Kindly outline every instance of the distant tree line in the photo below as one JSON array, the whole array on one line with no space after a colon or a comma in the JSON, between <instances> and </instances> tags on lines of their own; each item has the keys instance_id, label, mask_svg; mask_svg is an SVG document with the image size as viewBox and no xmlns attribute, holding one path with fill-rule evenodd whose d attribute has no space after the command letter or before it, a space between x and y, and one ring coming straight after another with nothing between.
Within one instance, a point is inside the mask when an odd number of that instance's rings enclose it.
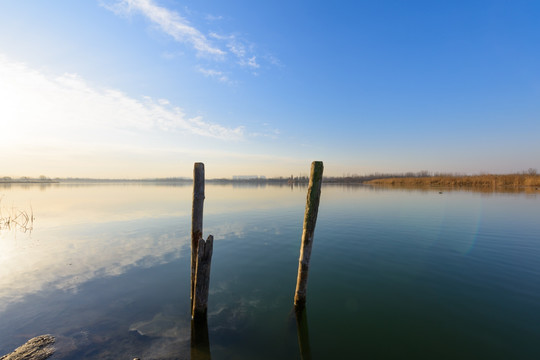
<instances>
[{"instance_id":1,"label":"distant tree line","mask_svg":"<svg viewBox=\"0 0 540 360\"><path fill-rule=\"evenodd\" d=\"M28 177L18 177L12 178L14 177L6 176L0 177L0 183L54 183L59 181L50 178L43 175L40 176L36 178Z\"/></svg>"}]
</instances>

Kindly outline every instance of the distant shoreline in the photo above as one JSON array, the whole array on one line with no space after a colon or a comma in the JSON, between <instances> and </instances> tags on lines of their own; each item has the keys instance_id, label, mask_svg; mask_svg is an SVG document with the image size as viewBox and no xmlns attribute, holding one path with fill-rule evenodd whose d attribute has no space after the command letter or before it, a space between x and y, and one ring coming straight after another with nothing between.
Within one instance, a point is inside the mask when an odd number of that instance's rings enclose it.
<instances>
[{"instance_id":1,"label":"distant shoreline","mask_svg":"<svg viewBox=\"0 0 540 360\"><path fill-rule=\"evenodd\" d=\"M360 176L324 177L323 184L347 185L358 184L384 186L429 187L448 187L452 188L469 187L494 188L511 187L517 188L524 187L540 188L540 175L534 174L503 174L497 175L493 174L477 175L430 175L423 172L415 174L410 173L404 174L376 174ZM193 179L184 177L135 179L110 179L88 178L36 178L24 177L18 178L0 177L0 184L103 184L124 183L143 184L147 183L172 184L191 184ZM206 183L221 184L268 184L285 185L306 184L310 181L307 176L295 177L287 177L240 179L221 178L207 179Z\"/></svg>"}]
</instances>

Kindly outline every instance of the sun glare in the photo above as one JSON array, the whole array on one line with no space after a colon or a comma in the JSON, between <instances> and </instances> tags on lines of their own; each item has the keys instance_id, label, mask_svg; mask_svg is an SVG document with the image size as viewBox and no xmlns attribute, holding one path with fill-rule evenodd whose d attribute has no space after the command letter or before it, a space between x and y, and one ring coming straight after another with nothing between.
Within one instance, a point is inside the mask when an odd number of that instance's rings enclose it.
<instances>
[{"instance_id":1,"label":"sun glare","mask_svg":"<svg viewBox=\"0 0 540 360\"><path fill-rule=\"evenodd\" d=\"M17 74L13 72L11 67L6 65L0 57L0 98L2 101L0 108L1 130L0 133L1 145L17 144L24 138L22 125L25 121L21 117L21 108L32 106L32 98L23 99L24 90L21 86Z\"/></svg>"}]
</instances>

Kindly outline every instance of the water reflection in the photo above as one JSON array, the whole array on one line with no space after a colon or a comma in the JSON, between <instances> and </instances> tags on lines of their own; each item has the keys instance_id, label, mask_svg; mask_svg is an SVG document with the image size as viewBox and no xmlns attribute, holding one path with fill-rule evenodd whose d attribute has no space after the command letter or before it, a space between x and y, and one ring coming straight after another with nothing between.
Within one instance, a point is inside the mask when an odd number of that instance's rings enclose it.
<instances>
[{"instance_id":1,"label":"water reflection","mask_svg":"<svg viewBox=\"0 0 540 360\"><path fill-rule=\"evenodd\" d=\"M312 360L311 352L311 348L309 338L308 325L307 314L307 310L305 307L300 311L295 311L295 315L296 319L298 340L301 358L303 360Z\"/></svg>"},{"instance_id":2,"label":"water reflection","mask_svg":"<svg viewBox=\"0 0 540 360\"><path fill-rule=\"evenodd\" d=\"M440 187L424 186L393 185L392 185L363 185L370 188L375 191L393 191L400 190L404 191L423 192L466 192L489 194L506 193L511 194L524 193L534 195L539 195L540 191L539 188L530 186L518 187L491 187L469 186Z\"/></svg>"},{"instance_id":3,"label":"water reflection","mask_svg":"<svg viewBox=\"0 0 540 360\"><path fill-rule=\"evenodd\" d=\"M210 360L211 358L209 337L208 330L208 322L206 316L195 320L191 320L191 360Z\"/></svg>"},{"instance_id":4,"label":"water reflection","mask_svg":"<svg viewBox=\"0 0 540 360\"><path fill-rule=\"evenodd\" d=\"M181 237L173 232L158 234L135 229L131 232L116 231L112 229L94 228L96 232L111 232L105 236L101 234L72 235L69 239L54 239L52 234L38 241L31 238L24 239L20 238L9 241L3 238L0 247L4 255L2 262L2 274L0 278L0 313L11 302L19 301L29 294L46 289L57 289L76 292L80 285L94 278L117 276L135 267L148 268L171 261L180 257L182 243L187 244L188 236Z\"/></svg>"},{"instance_id":5,"label":"water reflection","mask_svg":"<svg viewBox=\"0 0 540 360\"><path fill-rule=\"evenodd\" d=\"M24 190L34 189L38 188L40 191L44 191L54 186L58 186L58 184L56 183L0 183L0 189L1 191L14 189L26 189Z\"/></svg>"}]
</instances>

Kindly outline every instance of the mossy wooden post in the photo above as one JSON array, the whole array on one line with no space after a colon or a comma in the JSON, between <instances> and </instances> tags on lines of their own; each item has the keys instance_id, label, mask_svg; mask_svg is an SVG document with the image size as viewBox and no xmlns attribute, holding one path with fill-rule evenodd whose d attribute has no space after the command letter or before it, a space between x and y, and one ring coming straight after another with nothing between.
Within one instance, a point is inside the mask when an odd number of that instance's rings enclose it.
<instances>
[{"instance_id":1,"label":"mossy wooden post","mask_svg":"<svg viewBox=\"0 0 540 360\"><path fill-rule=\"evenodd\" d=\"M193 193L192 216L191 248L191 289L190 296L192 309L193 308L193 304L195 285L196 263L198 242L202 239L203 229L203 207L205 196L205 186L204 163L194 163L194 182Z\"/></svg>"},{"instance_id":2,"label":"mossy wooden post","mask_svg":"<svg viewBox=\"0 0 540 360\"><path fill-rule=\"evenodd\" d=\"M196 268L195 285L194 295L193 299L192 316L195 321L201 318L206 318L210 275L212 252L213 254L213 237L211 234L206 241L201 238L198 243Z\"/></svg>"},{"instance_id":3,"label":"mossy wooden post","mask_svg":"<svg viewBox=\"0 0 540 360\"><path fill-rule=\"evenodd\" d=\"M296 290L294 300L295 310L300 311L305 307L309 264L315 227L316 223L320 198L323 173L323 163L320 161L314 161L311 166L311 171L307 194L306 206L303 227L302 239L299 262Z\"/></svg>"}]
</instances>

